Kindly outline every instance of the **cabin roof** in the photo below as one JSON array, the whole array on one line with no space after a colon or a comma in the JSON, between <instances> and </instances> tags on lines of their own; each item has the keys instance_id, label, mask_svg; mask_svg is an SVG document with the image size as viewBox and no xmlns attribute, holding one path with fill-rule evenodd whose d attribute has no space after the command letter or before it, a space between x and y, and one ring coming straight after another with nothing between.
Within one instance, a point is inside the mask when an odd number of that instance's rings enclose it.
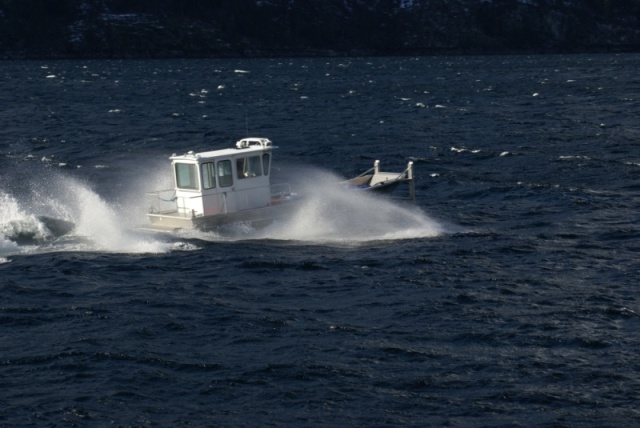
<instances>
[{"instance_id":1,"label":"cabin roof","mask_svg":"<svg viewBox=\"0 0 640 428\"><path fill-rule=\"evenodd\" d=\"M209 151L196 153L192 151L182 155L173 154L170 158L171 160L194 161L202 159L207 159L223 157L231 157L241 153L270 151L273 147L271 141L265 138L245 138L237 142L235 148L228 148Z\"/></svg>"}]
</instances>

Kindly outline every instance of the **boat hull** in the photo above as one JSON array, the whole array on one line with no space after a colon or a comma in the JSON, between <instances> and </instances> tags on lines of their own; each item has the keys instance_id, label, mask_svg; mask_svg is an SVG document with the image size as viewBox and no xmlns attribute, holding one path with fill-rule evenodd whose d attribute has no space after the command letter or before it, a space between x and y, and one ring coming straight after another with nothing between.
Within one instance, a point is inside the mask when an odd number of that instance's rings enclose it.
<instances>
[{"instance_id":1,"label":"boat hull","mask_svg":"<svg viewBox=\"0 0 640 428\"><path fill-rule=\"evenodd\" d=\"M284 202L261 208L204 216L197 216L191 217L180 215L175 211L171 212L157 213L148 213L149 224L146 228L153 230L164 231L172 231L182 229L195 229L205 231L215 230L224 226L238 223L251 225L256 228L267 226L276 220L283 219L293 214L298 204L293 201L289 202Z\"/></svg>"},{"instance_id":2,"label":"boat hull","mask_svg":"<svg viewBox=\"0 0 640 428\"><path fill-rule=\"evenodd\" d=\"M398 186L403 183L406 183L410 180L403 179L379 183L373 186L357 187L354 189L374 193L387 195L391 195Z\"/></svg>"}]
</instances>

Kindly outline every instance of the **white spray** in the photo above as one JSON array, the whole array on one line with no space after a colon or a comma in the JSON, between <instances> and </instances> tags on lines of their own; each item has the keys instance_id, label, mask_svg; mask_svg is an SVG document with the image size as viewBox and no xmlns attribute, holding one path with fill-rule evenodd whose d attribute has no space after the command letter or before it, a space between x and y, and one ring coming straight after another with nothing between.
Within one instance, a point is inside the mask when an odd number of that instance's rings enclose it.
<instances>
[{"instance_id":1,"label":"white spray","mask_svg":"<svg viewBox=\"0 0 640 428\"><path fill-rule=\"evenodd\" d=\"M145 235L134 231L140 224L140 197L136 201L135 206L128 207L106 202L87 185L75 179L60 175L53 175L44 183L34 183L34 189L29 196L24 196L19 199L0 190L0 256L9 254L54 251L93 251L127 253L160 253L178 249L194 249L182 243L163 241L161 237ZM41 214L73 222L75 226L74 230L66 236L54 237L39 218ZM24 241L27 237L30 245L17 245L16 242Z\"/></svg>"},{"instance_id":2,"label":"white spray","mask_svg":"<svg viewBox=\"0 0 640 428\"><path fill-rule=\"evenodd\" d=\"M339 185L340 178L332 174L320 171L313 171L304 182L301 188L303 199L294 216L286 221L278 222L258 235L263 238L320 242L359 243L372 241L410 239L435 237L445 232L444 227L413 205L398 202L385 197L360 190L346 189Z\"/></svg>"}]
</instances>

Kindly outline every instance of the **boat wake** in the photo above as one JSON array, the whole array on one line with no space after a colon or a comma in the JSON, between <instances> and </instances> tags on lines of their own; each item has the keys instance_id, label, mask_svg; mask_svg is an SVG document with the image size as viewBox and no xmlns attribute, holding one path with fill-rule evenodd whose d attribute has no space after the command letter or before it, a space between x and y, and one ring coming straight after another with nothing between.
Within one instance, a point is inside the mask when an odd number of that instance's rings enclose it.
<instances>
[{"instance_id":1,"label":"boat wake","mask_svg":"<svg viewBox=\"0 0 640 428\"><path fill-rule=\"evenodd\" d=\"M0 192L0 249L15 248L19 245L24 245L31 244L35 245L47 242L56 237L55 231L53 231L46 226L45 219L50 217L45 217L41 220L38 216L23 211L14 197L4 192Z\"/></svg>"},{"instance_id":2,"label":"boat wake","mask_svg":"<svg viewBox=\"0 0 640 428\"><path fill-rule=\"evenodd\" d=\"M75 228L75 224L71 222L46 216L39 216L29 215L16 219L12 219L5 223L0 223L0 232L5 238L19 245L36 245L51 241L70 232Z\"/></svg>"},{"instance_id":3,"label":"boat wake","mask_svg":"<svg viewBox=\"0 0 640 428\"><path fill-rule=\"evenodd\" d=\"M196 249L194 245L162 239L158 236L150 236L134 231L141 221L129 207L122 207L115 203L109 204L90 188L77 180L63 176L54 176L45 183L40 183L31 187L38 188L28 196L16 197L0 188L0 263L7 261L6 257L10 255L66 251L132 253L162 253L174 250L183 250Z\"/></svg>"}]
</instances>

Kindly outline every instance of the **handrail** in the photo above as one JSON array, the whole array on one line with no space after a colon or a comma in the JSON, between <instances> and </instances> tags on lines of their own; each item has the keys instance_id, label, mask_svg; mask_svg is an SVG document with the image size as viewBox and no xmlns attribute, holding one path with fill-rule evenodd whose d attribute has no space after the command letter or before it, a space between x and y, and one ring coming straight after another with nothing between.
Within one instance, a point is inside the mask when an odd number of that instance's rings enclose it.
<instances>
[{"instance_id":1,"label":"handrail","mask_svg":"<svg viewBox=\"0 0 640 428\"><path fill-rule=\"evenodd\" d=\"M359 178L364 176L370 173L375 170L375 167L373 167L353 178ZM346 181L348 181L347 179Z\"/></svg>"},{"instance_id":2,"label":"handrail","mask_svg":"<svg viewBox=\"0 0 640 428\"><path fill-rule=\"evenodd\" d=\"M200 199L204 202L208 198L222 197L222 212L227 212L227 192L207 194L205 195L199 194L187 196L177 196L175 189L167 189L159 191L147 192L148 213L154 214L167 213L171 212L178 216L189 217L195 217L204 214L200 213L196 213L190 208L190 204L186 202L187 200ZM292 194L290 183L279 183L277 184L269 185L269 189L271 198L280 198L284 199ZM256 188L231 191L237 194L257 189ZM268 186L260 186L263 188Z\"/></svg>"},{"instance_id":3,"label":"handrail","mask_svg":"<svg viewBox=\"0 0 640 428\"><path fill-rule=\"evenodd\" d=\"M390 174L396 174L392 172L384 172L379 170L379 165L380 165L379 161L376 161L373 167L358 175L357 176L347 180L342 181L347 182L367 175L374 171L374 175L379 173ZM409 161L406 168L401 172L397 174L396 179L399 179L406 175L406 179L413 179L412 174L409 173L412 172L413 161Z\"/></svg>"}]
</instances>

